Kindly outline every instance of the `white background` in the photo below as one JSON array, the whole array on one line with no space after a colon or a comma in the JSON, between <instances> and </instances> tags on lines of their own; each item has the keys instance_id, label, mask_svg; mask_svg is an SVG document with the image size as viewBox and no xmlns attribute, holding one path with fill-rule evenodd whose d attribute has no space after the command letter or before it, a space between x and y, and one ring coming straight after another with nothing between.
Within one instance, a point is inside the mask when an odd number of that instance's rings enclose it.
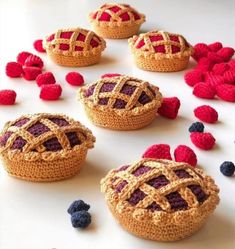
<instances>
[{"instance_id":1,"label":"white background","mask_svg":"<svg viewBox=\"0 0 235 249\"><path fill-rule=\"evenodd\" d=\"M39 99L39 89L34 82L28 82L22 79L10 79L5 76L4 69L6 63L15 59L16 55L22 50L33 51L32 44L35 39L42 38L46 35L53 33L56 29L79 26L90 28L87 18L88 13L105 2L92 0L52 0L24 0L20 1L0 0L0 89L8 88L17 90L17 105L8 107L0 106L0 128L6 121L14 119L23 113L46 112L62 112L79 120L92 130L97 139L94 149L89 152L88 157L80 174L69 180L52 183L32 183L18 180L8 176L1 165L0 170L0 249L47 249L100 248L104 249L111 248L117 249L124 248L165 248L174 249L195 248L231 249L235 248L235 221L234 217L235 209L235 177L226 178L219 171L219 165L225 160L235 161L235 129L235 111L234 104L215 100L211 101L196 99L191 93L192 89L185 84L183 78L184 72L172 73L158 73L141 71L134 66L127 44L127 40L107 40L107 46L100 64L91 67L75 69L84 75L87 84L95 80L102 74L113 72L132 75L148 81L159 86L164 96L178 96L182 103L179 117L173 121L159 117L149 126L141 130L126 132L111 131L95 127L88 121L82 109L81 104L76 101L76 88L67 84L64 79L66 73L72 70L55 65L43 54L41 55L45 62L47 71L52 71L63 88L63 95L61 100L53 102L44 102ZM169 243L162 243L142 240L124 231L114 220L105 205L103 196L100 192L99 182L109 169L139 159L146 147L155 143L170 143L172 152L177 145L184 144L191 146L195 151L198 157L198 163L206 172L214 177L221 190L221 202L215 213L208 220L207 224L196 234L192 237L179 242ZM221 41L226 46L235 47L235 38L234 34L235 20L234 13L235 1L205 1L135 0L126 2L132 4L140 11L146 14L148 20L142 27L142 31L147 31L153 29L160 29L182 34L192 43ZM217 146L211 151L202 151L195 148L191 143L187 129L194 120L193 109L200 104L210 104L219 111L219 123L211 125L206 125L206 131L212 132L217 140ZM70 216L65 212L70 203L76 198L81 198L91 204L92 224L89 228L83 231L73 229L70 223ZM190 68L194 65L191 61Z\"/></svg>"}]
</instances>

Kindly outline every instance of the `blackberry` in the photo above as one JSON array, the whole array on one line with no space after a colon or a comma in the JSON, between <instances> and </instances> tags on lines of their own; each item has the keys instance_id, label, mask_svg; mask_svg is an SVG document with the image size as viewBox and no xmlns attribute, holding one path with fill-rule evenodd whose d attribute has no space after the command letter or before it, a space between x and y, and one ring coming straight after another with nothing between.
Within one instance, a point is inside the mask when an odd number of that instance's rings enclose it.
<instances>
[{"instance_id":1,"label":"blackberry","mask_svg":"<svg viewBox=\"0 0 235 249\"><path fill-rule=\"evenodd\" d=\"M203 123L199 122L196 122L192 123L188 130L189 130L190 134L192 132L204 132L204 127Z\"/></svg>"},{"instance_id":2,"label":"blackberry","mask_svg":"<svg viewBox=\"0 0 235 249\"><path fill-rule=\"evenodd\" d=\"M88 211L90 207L90 205L89 205L82 200L77 200L73 202L69 207L67 211L71 216L74 212L81 211Z\"/></svg>"},{"instance_id":3,"label":"blackberry","mask_svg":"<svg viewBox=\"0 0 235 249\"><path fill-rule=\"evenodd\" d=\"M83 210L82 211L78 211L73 213L71 216L71 222L73 227L76 228L86 228L91 222L91 216L87 211Z\"/></svg>"},{"instance_id":4,"label":"blackberry","mask_svg":"<svg viewBox=\"0 0 235 249\"><path fill-rule=\"evenodd\" d=\"M234 163L229 161L227 161L223 162L220 166L220 170L223 175L227 176L231 176L233 175L235 171L235 167Z\"/></svg>"}]
</instances>

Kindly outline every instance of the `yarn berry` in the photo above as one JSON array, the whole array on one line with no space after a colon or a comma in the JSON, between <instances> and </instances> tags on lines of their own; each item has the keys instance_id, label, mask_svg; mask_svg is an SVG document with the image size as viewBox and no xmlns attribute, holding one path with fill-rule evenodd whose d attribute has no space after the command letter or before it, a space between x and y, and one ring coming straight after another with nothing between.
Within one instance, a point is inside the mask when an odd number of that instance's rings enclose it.
<instances>
[{"instance_id":1,"label":"yarn berry","mask_svg":"<svg viewBox=\"0 0 235 249\"><path fill-rule=\"evenodd\" d=\"M210 52L207 54L207 58L211 61L213 65L217 63L222 63L224 61L223 58L216 53L214 52Z\"/></svg>"},{"instance_id":2,"label":"yarn berry","mask_svg":"<svg viewBox=\"0 0 235 249\"><path fill-rule=\"evenodd\" d=\"M231 102L235 102L235 87L234 85L224 84L222 85L218 85L216 88L216 92L218 97L223 100L226 101Z\"/></svg>"},{"instance_id":3,"label":"yarn berry","mask_svg":"<svg viewBox=\"0 0 235 249\"><path fill-rule=\"evenodd\" d=\"M215 42L213 43L208 45L209 50L215 52L219 51L223 46L221 42Z\"/></svg>"},{"instance_id":4,"label":"yarn berry","mask_svg":"<svg viewBox=\"0 0 235 249\"><path fill-rule=\"evenodd\" d=\"M67 82L71 85L76 86L80 86L84 84L84 79L83 77L80 73L76 72L69 72L66 76L65 78Z\"/></svg>"},{"instance_id":5,"label":"yarn berry","mask_svg":"<svg viewBox=\"0 0 235 249\"><path fill-rule=\"evenodd\" d=\"M196 67L196 69L201 71L204 72L210 71L214 65L212 61L208 58L206 57L204 57L200 59Z\"/></svg>"},{"instance_id":6,"label":"yarn berry","mask_svg":"<svg viewBox=\"0 0 235 249\"><path fill-rule=\"evenodd\" d=\"M37 85L40 87L42 85L50 84L54 84L56 81L54 75L50 72L47 72L43 73L37 76L36 81Z\"/></svg>"},{"instance_id":7,"label":"yarn berry","mask_svg":"<svg viewBox=\"0 0 235 249\"><path fill-rule=\"evenodd\" d=\"M39 56L35 55L29 55L26 59L24 65L28 67L37 67L42 69L44 65L43 61L42 60Z\"/></svg>"},{"instance_id":8,"label":"yarn berry","mask_svg":"<svg viewBox=\"0 0 235 249\"><path fill-rule=\"evenodd\" d=\"M62 91L62 89L60 85L58 84L51 84L47 85L42 85L41 88L40 94L40 98L44 100L58 100L60 98Z\"/></svg>"},{"instance_id":9,"label":"yarn berry","mask_svg":"<svg viewBox=\"0 0 235 249\"><path fill-rule=\"evenodd\" d=\"M180 145L175 149L174 153L175 161L178 162L183 162L187 163L192 166L195 167L197 163L197 157L193 150L189 147L185 145Z\"/></svg>"},{"instance_id":10,"label":"yarn berry","mask_svg":"<svg viewBox=\"0 0 235 249\"><path fill-rule=\"evenodd\" d=\"M196 117L200 120L204 122L210 123L214 123L218 121L218 114L216 110L210 106L208 105L203 105L201 106L200 106L194 109L194 113L195 117Z\"/></svg>"},{"instance_id":11,"label":"yarn berry","mask_svg":"<svg viewBox=\"0 0 235 249\"><path fill-rule=\"evenodd\" d=\"M234 163L229 161L227 161L223 162L220 166L220 171L223 175L227 176L231 176L233 175L235 171L235 167Z\"/></svg>"},{"instance_id":12,"label":"yarn berry","mask_svg":"<svg viewBox=\"0 0 235 249\"><path fill-rule=\"evenodd\" d=\"M212 72L217 75L222 75L228 70L229 70L230 67L229 66L227 63L217 63L219 64L215 64L212 69Z\"/></svg>"},{"instance_id":13,"label":"yarn berry","mask_svg":"<svg viewBox=\"0 0 235 249\"><path fill-rule=\"evenodd\" d=\"M226 70L228 71L224 72L223 77L226 84L231 84L235 85L235 70Z\"/></svg>"},{"instance_id":14,"label":"yarn berry","mask_svg":"<svg viewBox=\"0 0 235 249\"><path fill-rule=\"evenodd\" d=\"M210 99L214 99L215 95L216 95L216 91L214 86L211 84L200 82L202 83L197 83L194 87L193 91L193 95L194 95L199 98Z\"/></svg>"},{"instance_id":15,"label":"yarn berry","mask_svg":"<svg viewBox=\"0 0 235 249\"><path fill-rule=\"evenodd\" d=\"M234 54L234 49L230 47L224 47L220 49L217 53L217 55L218 55L222 58L224 62L228 62L232 57Z\"/></svg>"},{"instance_id":16,"label":"yarn berry","mask_svg":"<svg viewBox=\"0 0 235 249\"><path fill-rule=\"evenodd\" d=\"M212 134L210 133L193 132L190 134L190 138L193 144L197 147L203 150L211 150L214 146L216 141Z\"/></svg>"},{"instance_id":17,"label":"yarn berry","mask_svg":"<svg viewBox=\"0 0 235 249\"><path fill-rule=\"evenodd\" d=\"M41 68L35 67L23 67L23 75L22 73L23 78L29 81L35 80L37 77L37 76L41 74L42 72Z\"/></svg>"},{"instance_id":18,"label":"yarn berry","mask_svg":"<svg viewBox=\"0 0 235 249\"><path fill-rule=\"evenodd\" d=\"M206 44L202 43L199 43L195 45L194 48L194 53L192 57L197 61L199 61L199 59L200 59L207 56L207 53L210 51L208 46Z\"/></svg>"},{"instance_id":19,"label":"yarn berry","mask_svg":"<svg viewBox=\"0 0 235 249\"><path fill-rule=\"evenodd\" d=\"M232 59L229 63L229 67L234 70L235 70L235 59Z\"/></svg>"},{"instance_id":20,"label":"yarn berry","mask_svg":"<svg viewBox=\"0 0 235 249\"><path fill-rule=\"evenodd\" d=\"M78 211L82 211L83 210L88 211L90 207L90 205L86 203L82 200L77 200L73 202L69 207L67 211L68 213L72 215L74 213Z\"/></svg>"},{"instance_id":21,"label":"yarn berry","mask_svg":"<svg viewBox=\"0 0 235 249\"><path fill-rule=\"evenodd\" d=\"M13 78L21 77L23 71L22 66L20 63L14 62L9 62L6 64L5 71L7 76Z\"/></svg>"},{"instance_id":22,"label":"yarn berry","mask_svg":"<svg viewBox=\"0 0 235 249\"><path fill-rule=\"evenodd\" d=\"M204 76L205 76L205 83L208 83L215 87L218 85L224 84L225 82L224 77L220 75L217 75L211 72L206 72Z\"/></svg>"},{"instance_id":23,"label":"yarn berry","mask_svg":"<svg viewBox=\"0 0 235 249\"><path fill-rule=\"evenodd\" d=\"M165 159L172 160L172 158L170 152L170 146L167 144L155 144L151 146L147 148L147 149L142 156L142 158L150 158L161 159Z\"/></svg>"},{"instance_id":24,"label":"yarn berry","mask_svg":"<svg viewBox=\"0 0 235 249\"><path fill-rule=\"evenodd\" d=\"M83 210L82 211L78 211L72 214L71 217L71 222L73 227L76 228L80 228L84 229L84 228L88 227L91 222L91 216L87 211Z\"/></svg>"},{"instance_id":25,"label":"yarn berry","mask_svg":"<svg viewBox=\"0 0 235 249\"><path fill-rule=\"evenodd\" d=\"M38 52L43 53L47 51L43 48L43 40L41 39L37 39L39 40L35 40L33 44L34 49Z\"/></svg>"},{"instance_id":26,"label":"yarn berry","mask_svg":"<svg viewBox=\"0 0 235 249\"><path fill-rule=\"evenodd\" d=\"M7 90L0 90L0 105L14 105L15 103L16 97L17 95L15 91L13 90L5 89Z\"/></svg>"},{"instance_id":27,"label":"yarn berry","mask_svg":"<svg viewBox=\"0 0 235 249\"><path fill-rule=\"evenodd\" d=\"M109 73L101 75L101 78L109 78L119 76L121 76L121 74L115 73Z\"/></svg>"},{"instance_id":28,"label":"yarn berry","mask_svg":"<svg viewBox=\"0 0 235 249\"><path fill-rule=\"evenodd\" d=\"M202 71L198 70L191 70L193 71L186 72L184 76L184 79L187 84L192 87L193 86L198 83L203 81L203 75Z\"/></svg>"},{"instance_id":29,"label":"yarn berry","mask_svg":"<svg viewBox=\"0 0 235 249\"><path fill-rule=\"evenodd\" d=\"M25 51L21 52L17 55L17 62L21 64L22 65L24 65L26 59L31 55L32 55L32 53Z\"/></svg>"},{"instance_id":30,"label":"yarn berry","mask_svg":"<svg viewBox=\"0 0 235 249\"><path fill-rule=\"evenodd\" d=\"M180 106L180 100L176 97L171 97L167 98L163 98L162 104L161 105L159 109L158 108L158 113L162 116L171 119L175 119L177 117Z\"/></svg>"},{"instance_id":31,"label":"yarn berry","mask_svg":"<svg viewBox=\"0 0 235 249\"><path fill-rule=\"evenodd\" d=\"M190 134L192 132L204 132L204 124L200 122L195 122L193 123L192 123L188 130L189 130Z\"/></svg>"}]
</instances>

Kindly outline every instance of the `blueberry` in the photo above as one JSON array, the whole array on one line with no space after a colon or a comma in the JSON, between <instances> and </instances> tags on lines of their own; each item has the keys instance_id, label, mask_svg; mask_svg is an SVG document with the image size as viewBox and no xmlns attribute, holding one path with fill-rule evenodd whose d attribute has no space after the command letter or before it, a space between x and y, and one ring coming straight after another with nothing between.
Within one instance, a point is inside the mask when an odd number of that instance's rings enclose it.
<instances>
[{"instance_id":1,"label":"blueberry","mask_svg":"<svg viewBox=\"0 0 235 249\"><path fill-rule=\"evenodd\" d=\"M220 170L223 175L227 176L231 176L233 175L235 171L235 167L234 163L229 161L226 161L222 163L220 167Z\"/></svg>"},{"instance_id":2,"label":"blueberry","mask_svg":"<svg viewBox=\"0 0 235 249\"><path fill-rule=\"evenodd\" d=\"M189 127L188 131L189 129L189 132L203 132L204 131L204 127L203 123L199 122L196 122L192 123L193 124Z\"/></svg>"},{"instance_id":3,"label":"blueberry","mask_svg":"<svg viewBox=\"0 0 235 249\"><path fill-rule=\"evenodd\" d=\"M90 207L90 205L89 205L82 200L77 200L73 202L69 207L67 211L68 213L72 215L74 212L81 211L83 210L88 211Z\"/></svg>"},{"instance_id":4,"label":"blueberry","mask_svg":"<svg viewBox=\"0 0 235 249\"><path fill-rule=\"evenodd\" d=\"M83 210L82 211L78 211L73 213L71 216L71 222L73 227L76 228L86 228L91 222L91 216L87 211Z\"/></svg>"}]
</instances>

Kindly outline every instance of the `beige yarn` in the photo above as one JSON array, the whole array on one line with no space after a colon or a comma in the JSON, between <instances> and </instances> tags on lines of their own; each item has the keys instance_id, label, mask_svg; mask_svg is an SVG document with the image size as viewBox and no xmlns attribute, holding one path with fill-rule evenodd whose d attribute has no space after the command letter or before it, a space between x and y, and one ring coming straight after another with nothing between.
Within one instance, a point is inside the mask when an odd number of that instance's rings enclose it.
<instances>
[{"instance_id":1,"label":"beige yarn","mask_svg":"<svg viewBox=\"0 0 235 249\"><path fill-rule=\"evenodd\" d=\"M86 156L88 149L94 146L95 139L90 130L85 127L78 122L64 115L57 114L39 113L40 114L26 115L22 116L15 121L9 122L5 126L1 136L8 132L12 132L12 134L9 138L4 146L0 147L0 153L5 164L4 166L9 174L22 179L33 181L54 181L70 177L77 174ZM44 125L51 130L36 137L26 130L39 121ZM62 149L58 151L47 151L43 143L52 137L56 137L61 145ZM76 132L77 137L82 143L71 148L70 142L65 134L69 132ZM26 140L26 144L23 146L22 151L18 149L11 149L14 142L19 136ZM50 118L58 118L66 120L69 124L65 126L61 127L50 121ZM23 119L28 117L29 121L21 127L13 126L18 121Z\"/></svg>"},{"instance_id":2,"label":"beige yarn","mask_svg":"<svg viewBox=\"0 0 235 249\"><path fill-rule=\"evenodd\" d=\"M187 48L185 39L183 36L163 31L150 31L150 32L142 34L138 36L134 36L128 40L131 49L137 66L142 69L149 71L169 72L178 71L182 70L187 67L189 60L191 54L193 54L193 49L190 44ZM166 53L155 53L154 46L164 45ZM155 41L151 41L150 38L151 36L155 36L160 34L163 38L163 40ZM170 35L179 37L179 42L174 41L170 40ZM179 52L175 53L172 52L172 46L177 46L180 50ZM142 39L144 41L145 45L140 48L136 47Z\"/></svg>"},{"instance_id":3,"label":"beige yarn","mask_svg":"<svg viewBox=\"0 0 235 249\"><path fill-rule=\"evenodd\" d=\"M121 171L111 170L101 182L101 189L105 196L106 201L111 211L115 217L125 229L138 236L152 240L167 241L172 241L182 239L191 235L199 229L204 223L206 219L214 210L219 202L218 194L219 190L212 178L204 174L202 170L192 167L185 163L179 163L167 160L161 160L146 158L130 165L126 170ZM179 192L183 199L187 202L188 206L186 210L173 211L168 201L165 196L176 191ZM163 174L169 180L169 184L157 189L147 184L148 181ZM188 187L190 185L199 185L208 197L203 203L199 203L196 197ZM127 201L133 192L138 189L144 192L146 196L134 206ZM151 170L137 177L132 174L139 166L149 166ZM193 177L188 178L180 178L173 172L180 169L184 170ZM160 206L162 210L152 212L146 208L155 201ZM115 187L125 180L128 184L122 189L120 193L116 192Z\"/></svg>"},{"instance_id":4,"label":"beige yarn","mask_svg":"<svg viewBox=\"0 0 235 249\"><path fill-rule=\"evenodd\" d=\"M80 28L72 28L68 29L64 29L58 30L55 34L55 38L51 41L47 41L47 36L43 43L49 57L56 63L63 66L72 67L80 67L92 65L98 63L101 57L101 52L106 48L106 44L103 38L99 37L92 31L87 30ZM60 38L61 32L74 32L70 39ZM69 44L69 49L64 51L59 48L60 44ZM93 39L100 44L98 46L93 48L90 44L91 39ZM79 34L85 35L85 41L78 41L76 40ZM75 51L75 46L79 46L83 48L83 51Z\"/></svg>"}]
</instances>

